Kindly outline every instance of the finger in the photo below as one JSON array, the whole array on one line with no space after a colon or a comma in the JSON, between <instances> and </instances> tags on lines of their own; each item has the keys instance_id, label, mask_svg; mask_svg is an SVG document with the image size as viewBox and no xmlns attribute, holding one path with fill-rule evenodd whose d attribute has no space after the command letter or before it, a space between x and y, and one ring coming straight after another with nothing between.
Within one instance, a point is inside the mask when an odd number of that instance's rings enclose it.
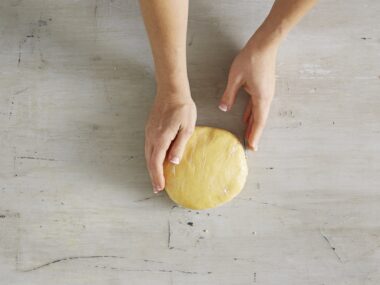
<instances>
[{"instance_id":1,"label":"finger","mask_svg":"<svg viewBox=\"0 0 380 285\"><path fill-rule=\"evenodd\" d=\"M247 139L249 147L254 151L258 151L258 144L264 129L268 116L270 108L270 100L264 99L260 99L255 103L253 104L252 117L252 123L248 131L248 135Z\"/></svg>"},{"instance_id":2,"label":"finger","mask_svg":"<svg viewBox=\"0 0 380 285\"><path fill-rule=\"evenodd\" d=\"M179 164L182 158L187 143L193 132L193 130L189 128L185 129L180 130L172 144L168 158L171 163L175 164Z\"/></svg>"},{"instance_id":3,"label":"finger","mask_svg":"<svg viewBox=\"0 0 380 285\"><path fill-rule=\"evenodd\" d=\"M165 181L163 173L163 165L167 150L168 150L171 140L167 139L164 141L154 146L152 152L148 166L149 171L152 181L153 187L153 191L156 193L164 189L165 185Z\"/></svg>"},{"instance_id":4,"label":"finger","mask_svg":"<svg viewBox=\"0 0 380 285\"><path fill-rule=\"evenodd\" d=\"M236 78L232 79L229 79L225 90L220 101L219 108L220 110L225 112L230 110L232 107L236 99L237 93L240 88L242 84L241 85L241 81Z\"/></svg>"},{"instance_id":5,"label":"finger","mask_svg":"<svg viewBox=\"0 0 380 285\"><path fill-rule=\"evenodd\" d=\"M252 110L252 102L250 99L247 103L243 116L243 122L247 124L249 121Z\"/></svg>"}]
</instances>

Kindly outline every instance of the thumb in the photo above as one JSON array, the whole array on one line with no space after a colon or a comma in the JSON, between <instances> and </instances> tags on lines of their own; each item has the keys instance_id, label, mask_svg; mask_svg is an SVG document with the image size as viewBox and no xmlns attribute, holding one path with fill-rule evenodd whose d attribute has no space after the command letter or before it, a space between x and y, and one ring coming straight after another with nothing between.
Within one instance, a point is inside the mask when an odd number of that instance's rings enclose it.
<instances>
[{"instance_id":1,"label":"thumb","mask_svg":"<svg viewBox=\"0 0 380 285\"><path fill-rule=\"evenodd\" d=\"M229 111L232 107L235 101L237 94L238 90L240 89L241 85L240 81L235 78L231 79L229 77L228 82L226 88L222 97L219 105L219 109L224 112Z\"/></svg>"},{"instance_id":2,"label":"thumb","mask_svg":"<svg viewBox=\"0 0 380 285\"><path fill-rule=\"evenodd\" d=\"M168 157L169 161L174 164L179 164L182 158L187 142L190 138L193 132L191 129L183 129L181 130L180 130L175 139L172 143Z\"/></svg>"}]
</instances>

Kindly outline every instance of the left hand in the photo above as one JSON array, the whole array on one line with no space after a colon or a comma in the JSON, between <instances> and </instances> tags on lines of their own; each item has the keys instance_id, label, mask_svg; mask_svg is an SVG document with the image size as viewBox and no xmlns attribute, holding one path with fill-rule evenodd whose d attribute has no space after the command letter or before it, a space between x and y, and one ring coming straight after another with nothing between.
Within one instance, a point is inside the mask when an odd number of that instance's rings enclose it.
<instances>
[{"instance_id":1,"label":"left hand","mask_svg":"<svg viewBox=\"0 0 380 285\"><path fill-rule=\"evenodd\" d=\"M246 125L245 137L249 148L254 151L258 151L258 144L264 128L269 112L275 89L275 69L277 50L277 45L267 45L261 46L253 37L235 58L231 66L229 73L227 86L220 102L219 108L223 111L229 111L234 103L239 89L243 88L251 97L246 107L243 117L243 121Z\"/></svg>"}]
</instances>

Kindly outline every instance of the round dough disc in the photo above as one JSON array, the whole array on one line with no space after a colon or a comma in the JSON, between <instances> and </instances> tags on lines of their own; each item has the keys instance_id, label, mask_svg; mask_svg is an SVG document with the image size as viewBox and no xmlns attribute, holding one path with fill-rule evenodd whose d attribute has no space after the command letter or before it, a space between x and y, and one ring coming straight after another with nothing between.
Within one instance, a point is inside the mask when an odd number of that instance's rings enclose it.
<instances>
[{"instance_id":1,"label":"round dough disc","mask_svg":"<svg viewBox=\"0 0 380 285\"><path fill-rule=\"evenodd\" d=\"M187 143L185 151L181 161L179 165L173 164L166 160L164 164L164 172L166 183L165 189L170 198L176 203L186 208L195 209L201 209L214 208L231 200L241 191L244 186L248 172L247 164L244 149L237 137L231 133L225 130L215 128L198 126Z\"/></svg>"}]
</instances>

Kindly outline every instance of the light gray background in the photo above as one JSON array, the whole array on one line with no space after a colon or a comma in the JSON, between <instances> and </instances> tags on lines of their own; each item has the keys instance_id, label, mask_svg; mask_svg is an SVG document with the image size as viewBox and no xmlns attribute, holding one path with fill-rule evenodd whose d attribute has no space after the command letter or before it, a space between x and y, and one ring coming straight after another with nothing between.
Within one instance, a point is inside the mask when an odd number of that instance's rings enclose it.
<instances>
[{"instance_id":1,"label":"light gray background","mask_svg":"<svg viewBox=\"0 0 380 285\"><path fill-rule=\"evenodd\" d=\"M278 63L276 96L259 152L248 156L250 173L245 189L233 202L215 210L196 212L174 207L165 194L153 196L145 168L143 141L144 124L154 96L152 60L137 1L117 0L1 0L0 8L0 284L134 284L292 284L351 284L380 284L380 242L379 148L380 130L380 30L379 25L380 1L322 1L292 32L281 47ZM225 85L228 69L233 57L266 15L273 1L211 1L191 0L188 40L188 62L193 96L198 106L198 124L222 127L242 136L241 114L247 96L242 94L232 113L224 114L216 108Z\"/></svg>"}]
</instances>

